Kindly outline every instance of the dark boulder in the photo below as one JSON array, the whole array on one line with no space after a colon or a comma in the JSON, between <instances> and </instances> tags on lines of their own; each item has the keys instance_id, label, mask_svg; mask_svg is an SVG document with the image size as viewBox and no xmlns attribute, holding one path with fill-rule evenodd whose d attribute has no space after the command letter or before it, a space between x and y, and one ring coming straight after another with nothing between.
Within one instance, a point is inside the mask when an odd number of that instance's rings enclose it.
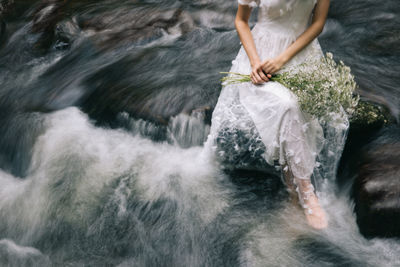
<instances>
[{"instance_id":1,"label":"dark boulder","mask_svg":"<svg viewBox=\"0 0 400 267\"><path fill-rule=\"evenodd\" d=\"M358 106L358 113L353 117L346 144L339 167L338 176L338 182L339 188L344 190L351 185L351 196L355 204L354 208L360 232L367 237L400 237L400 229L398 226L400 222L400 128L396 123L395 117L391 116L389 110L383 106L364 101Z\"/></svg>"},{"instance_id":2,"label":"dark boulder","mask_svg":"<svg viewBox=\"0 0 400 267\"><path fill-rule=\"evenodd\" d=\"M66 0L42 0L41 2L34 11L32 17L32 25L31 32L38 35L37 41L35 42L34 47L38 50L47 50L53 43L55 39L55 29L57 24L65 17L66 13L64 12L67 2Z\"/></svg>"},{"instance_id":3,"label":"dark boulder","mask_svg":"<svg viewBox=\"0 0 400 267\"><path fill-rule=\"evenodd\" d=\"M355 205L355 210L360 231L364 235L368 237L400 237L400 137L400 128L397 124L383 129L377 134L377 138L363 148L359 162L358 172L353 187L353 193Z\"/></svg>"},{"instance_id":4,"label":"dark boulder","mask_svg":"<svg viewBox=\"0 0 400 267\"><path fill-rule=\"evenodd\" d=\"M363 99L359 103L355 112L350 121L350 128L348 133L344 150L340 162L338 170L337 181L338 184L341 189L347 188L352 185L353 181L350 177L355 177L357 174L359 166L359 160L362 152L361 149L369 143L373 141L377 133L384 127L395 123L396 119L391 114L389 110L386 106Z\"/></svg>"},{"instance_id":5,"label":"dark boulder","mask_svg":"<svg viewBox=\"0 0 400 267\"><path fill-rule=\"evenodd\" d=\"M5 36L6 30L6 24L4 20L2 15L0 13L0 44L2 44Z\"/></svg>"},{"instance_id":6,"label":"dark boulder","mask_svg":"<svg viewBox=\"0 0 400 267\"><path fill-rule=\"evenodd\" d=\"M6 20L5 18L12 8L14 1L10 0L0 0L0 47L4 42L4 41L6 33Z\"/></svg>"},{"instance_id":7,"label":"dark boulder","mask_svg":"<svg viewBox=\"0 0 400 267\"><path fill-rule=\"evenodd\" d=\"M139 43L146 43L152 40L162 37L165 33L172 34L185 34L193 29L194 23L190 15L185 11L179 8L167 9L150 9L139 6L130 10L109 11L101 14L91 13L84 13L77 18L77 23L80 29L84 31L90 31L95 34L94 42L101 48L112 48L126 44Z\"/></svg>"}]
</instances>

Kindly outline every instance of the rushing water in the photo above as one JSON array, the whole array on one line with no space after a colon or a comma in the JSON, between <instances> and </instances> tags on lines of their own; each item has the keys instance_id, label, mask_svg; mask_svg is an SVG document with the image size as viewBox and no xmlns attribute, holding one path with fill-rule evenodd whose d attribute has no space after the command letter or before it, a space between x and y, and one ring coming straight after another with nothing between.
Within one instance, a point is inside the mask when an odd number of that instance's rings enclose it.
<instances>
[{"instance_id":1,"label":"rushing water","mask_svg":"<svg viewBox=\"0 0 400 267\"><path fill-rule=\"evenodd\" d=\"M399 266L400 243L394 239L366 239L359 234L348 187L336 188L334 181L327 184L321 198L330 220L330 228L319 233L306 226L302 213L291 206L280 180L274 176L251 171L225 172L218 163L212 160L203 145L208 133L210 112L217 101L220 88L218 71L226 71L240 46L233 24L236 1L74 1L65 5L35 1L16 1L7 9L6 4L14 1L3 1L5 28L1 26L0 70L0 265L11 266ZM323 49L333 53L352 67L360 86L360 94L385 104L398 119L400 99L399 80L400 39L399 1L358 0L354 1L334 0L327 25L320 39Z\"/></svg>"}]
</instances>

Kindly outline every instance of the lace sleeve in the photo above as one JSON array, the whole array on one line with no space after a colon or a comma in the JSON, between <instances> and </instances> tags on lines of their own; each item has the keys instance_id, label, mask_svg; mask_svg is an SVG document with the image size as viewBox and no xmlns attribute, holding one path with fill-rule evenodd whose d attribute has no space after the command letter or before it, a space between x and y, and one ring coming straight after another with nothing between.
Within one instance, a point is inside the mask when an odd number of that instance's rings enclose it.
<instances>
[{"instance_id":1,"label":"lace sleeve","mask_svg":"<svg viewBox=\"0 0 400 267\"><path fill-rule=\"evenodd\" d=\"M238 0L238 4L241 5L247 5L251 7L257 7L259 4L259 0Z\"/></svg>"}]
</instances>

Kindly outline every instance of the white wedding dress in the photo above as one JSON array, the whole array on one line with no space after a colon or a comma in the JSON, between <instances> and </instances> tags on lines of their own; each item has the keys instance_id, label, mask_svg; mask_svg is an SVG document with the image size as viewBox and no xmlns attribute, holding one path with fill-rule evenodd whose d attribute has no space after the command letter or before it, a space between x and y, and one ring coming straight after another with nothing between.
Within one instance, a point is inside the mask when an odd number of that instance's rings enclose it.
<instances>
[{"instance_id":1,"label":"white wedding dress","mask_svg":"<svg viewBox=\"0 0 400 267\"><path fill-rule=\"evenodd\" d=\"M253 123L265 147L265 153L262 155L266 162L272 165L277 161L283 166L287 166L296 180L301 179L310 179L317 164L316 159L328 140L324 136L324 130L316 119L312 118L300 110L296 96L287 88L276 82L267 82L257 86L247 81L247 83L234 84L223 87L212 115L211 127L207 142L215 148L215 140L221 131L250 127ZM283 51L305 31L311 20L316 0L238 0L239 4L258 8L258 21L251 31L253 36L258 54L262 61L277 56ZM323 54L317 39L316 39L289 61L285 66L294 67L311 58L321 58ZM250 75L251 69L249 59L242 45L232 64L231 71ZM336 126L334 128L339 130L331 137L341 144L333 144L333 149L326 150L330 153L341 153L348 126L347 116L342 115L340 119L341 128ZM307 193L314 188L309 188L297 190L301 200L307 197Z\"/></svg>"}]
</instances>

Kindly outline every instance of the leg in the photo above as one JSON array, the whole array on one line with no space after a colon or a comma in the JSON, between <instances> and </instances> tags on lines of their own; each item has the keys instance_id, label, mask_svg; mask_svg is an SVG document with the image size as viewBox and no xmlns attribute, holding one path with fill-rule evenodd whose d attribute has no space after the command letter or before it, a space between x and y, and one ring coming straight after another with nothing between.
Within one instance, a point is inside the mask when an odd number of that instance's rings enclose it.
<instances>
[{"instance_id":1,"label":"leg","mask_svg":"<svg viewBox=\"0 0 400 267\"><path fill-rule=\"evenodd\" d=\"M287 186L288 194L289 192L289 197L293 205L298 206L300 206L299 200L298 196L296 192L296 187L294 183L294 181L293 174L291 173L287 164L284 164L282 167L283 183Z\"/></svg>"},{"instance_id":2,"label":"leg","mask_svg":"<svg viewBox=\"0 0 400 267\"><path fill-rule=\"evenodd\" d=\"M308 221L309 225L317 229L321 229L326 228L328 224L327 222L326 215L324 211L321 207L318 199L314 192L313 186L310 180L298 179L296 182L299 194L299 198L301 199L307 221Z\"/></svg>"},{"instance_id":3,"label":"leg","mask_svg":"<svg viewBox=\"0 0 400 267\"><path fill-rule=\"evenodd\" d=\"M319 203L318 199L314 192L314 188L312 184L310 179L299 179L293 176L293 174L288 166L286 165L283 170L283 174L285 178L285 182L290 192L290 196L293 204L298 205L300 204L304 211L308 224L313 227L317 229L322 229L327 227L326 215L324 211L321 207ZM295 201L296 198L299 201ZM297 191L297 196L295 195Z\"/></svg>"},{"instance_id":4,"label":"leg","mask_svg":"<svg viewBox=\"0 0 400 267\"><path fill-rule=\"evenodd\" d=\"M304 209L305 215L309 225L317 229L327 228L327 222L325 213L320 205L317 197L314 192L314 187L311 182L310 176L311 177L315 164L315 157L312 153L313 148L309 146L303 128L305 122L297 106L292 104L289 107L284 117L283 118L281 130L281 144L284 164L283 165L283 173L288 189L292 191L291 194L292 200L297 191L298 204Z\"/></svg>"}]
</instances>

